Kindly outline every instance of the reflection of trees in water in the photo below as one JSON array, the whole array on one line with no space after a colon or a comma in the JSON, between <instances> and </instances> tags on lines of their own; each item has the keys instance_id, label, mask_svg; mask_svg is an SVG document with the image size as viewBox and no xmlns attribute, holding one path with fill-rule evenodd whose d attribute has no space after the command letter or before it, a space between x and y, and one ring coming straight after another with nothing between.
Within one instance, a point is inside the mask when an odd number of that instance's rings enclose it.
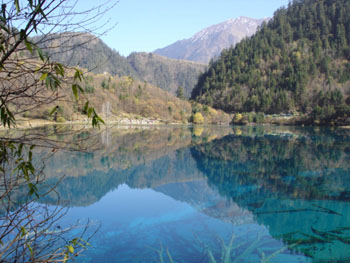
<instances>
[{"instance_id":1,"label":"reflection of trees in water","mask_svg":"<svg viewBox=\"0 0 350 263\"><path fill-rule=\"evenodd\" d=\"M62 204L73 206L88 206L98 201L109 192L116 189L121 185L126 184L132 188L144 189L145 188L154 188L171 183L182 182L199 179L199 175L189 149L185 148L174 151L169 151L163 156L155 160L148 160L152 156L144 157L147 161L143 162L143 156L137 164L126 168L115 169L109 164L114 157L110 156L107 159L105 154L99 161L104 163L106 167L110 166L110 169L102 170L94 169L94 162L97 158L95 153L80 153L75 155L74 162L84 163L88 172L82 171L83 176L69 176L63 179L57 187L57 191L59 192ZM54 204L56 196L51 194L43 201ZM53 159L51 164L58 168L62 160L58 160L57 164ZM48 178L48 183L55 183L58 177ZM134 151L133 155L137 154Z\"/></svg>"},{"instance_id":2,"label":"reflection of trees in water","mask_svg":"<svg viewBox=\"0 0 350 263\"><path fill-rule=\"evenodd\" d=\"M212 136L204 130L200 138L184 129L149 131L141 131L123 134L104 150L88 153L76 153L67 164L67 155L58 155L50 165L50 170L70 166L72 174L76 174L77 167L83 176L67 177L58 188L62 200L73 201L70 205L84 206L98 201L107 193L122 184L127 184L132 188L153 188L175 199L187 202L209 216L230 222L229 216L238 211L232 206L236 204L244 210L253 215L258 223L268 226L270 233L274 238L283 240L287 246L299 242L292 250L319 258L327 258L330 254L320 256L320 252L309 252L311 246L320 247L320 240L336 255L341 255L349 231L344 230L341 234L332 232L346 228L346 222L350 222L350 212L350 208L346 202L336 202L340 200L348 200L347 190L350 182L348 177L350 145L345 133L332 133L302 130L293 133L273 131L266 134L265 129L251 130L242 126L239 132L233 131L238 135L232 135L206 143ZM194 188L190 182L201 178L203 173L212 189L202 187ZM215 205L206 208L205 203L213 197L213 192L231 200L227 202L220 202L215 198ZM118 165L127 162L131 164L126 167ZM52 203L54 199L47 198L45 202ZM341 248L339 254L335 248L335 244ZM177 189L171 184L184 185ZM188 147L195 142L195 147ZM328 238L320 237L321 233Z\"/></svg>"},{"instance_id":3,"label":"reflection of trees in water","mask_svg":"<svg viewBox=\"0 0 350 263\"><path fill-rule=\"evenodd\" d=\"M107 147L110 146L111 142L111 130L107 128L108 129L104 129L101 133L101 143L105 146Z\"/></svg>"},{"instance_id":4,"label":"reflection of trees in water","mask_svg":"<svg viewBox=\"0 0 350 263\"><path fill-rule=\"evenodd\" d=\"M150 128L139 127L119 126L101 132L100 136L91 136L91 144L96 146L99 150L88 152L77 152L73 153L57 152L54 157L48 160L46 164L46 172L49 182L55 182L63 173L67 177L61 182L58 188L62 200L70 201L72 206L85 206L98 201L108 192L125 183L134 188L155 187L169 183L190 180L196 178L198 172L194 161L188 147L193 143L192 131L185 127L159 127L155 126ZM202 133L202 137L196 137L195 144L210 140L210 136L221 137L233 131L229 128L213 129L205 128ZM85 132L81 132L71 141L81 140L90 135ZM110 145L103 144L104 138L108 138Z\"/></svg>"},{"instance_id":5,"label":"reflection of trees in water","mask_svg":"<svg viewBox=\"0 0 350 263\"><path fill-rule=\"evenodd\" d=\"M103 103L102 106L101 113L102 111L102 116L107 119L110 117L111 113L111 106L109 101L107 101Z\"/></svg>"},{"instance_id":6,"label":"reflection of trees in water","mask_svg":"<svg viewBox=\"0 0 350 263\"><path fill-rule=\"evenodd\" d=\"M350 138L342 131L338 133L316 132L312 131L301 136L286 135L282 136L269 135L251 136L231 136L192 148L192 154L196 160L198 168L207 176L209 185L218 190L220 194L234 201L241 207L253 212L258 222L268 227L271 235L277 238L281 238L285 243L290 245L298 242L297 246L293 249L317 260L342 259L349 257L350 234L349 230L350 214L349 194L350 184L349 172L350 168L349 158Z\"/></svg>"},{"instance_id":7,"label":"reflection of trees in water","mask_svg":"<svg viewBox=\"0 0 350 263\"><path fill-rule=\"evenodd\" d=\"M231 186L234 184L243 186L258 185L257 191L269 191L269 195L286 196L296 198L310 199L314 198L329 199L346 198L345 186L350 186L350 179L346 175L350 168L349 155L346 150L350 145L350 141L329 140L324 144L320 141L313 139L271 136L257 137L229 136L211 143L203 144L192 149L192 153L197 161L198 168L207 175L209 183L216 187L224 195L231 197L240 194L245 195L249 189L241 186L241 191L237 193ZM330 194L330 190L335 191Z\"/></svg>"}]
</instances>

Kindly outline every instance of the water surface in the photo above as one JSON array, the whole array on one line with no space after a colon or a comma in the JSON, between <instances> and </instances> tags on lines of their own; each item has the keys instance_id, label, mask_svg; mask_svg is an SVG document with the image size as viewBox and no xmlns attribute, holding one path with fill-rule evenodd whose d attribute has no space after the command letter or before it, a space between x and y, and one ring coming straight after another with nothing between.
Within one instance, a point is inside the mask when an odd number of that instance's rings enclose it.
<instances>
[{"instance_id":1,"label":"water surface","mask_svg":"<svg viewBox=\"0 0 350 263\"><path fill-rule=\"evenodd\" d=\"M62 224L67 224L78 219L89 218L102 225L91 241L92 245L78 261L80 262L336 262L350 261L350 131L342 129L327 129L259 127L212 128L161 127L129 129L114 129L104 132L97 141L101 148L95 151L80 153L57 152L47 163L46 171L49 182L56 182L61 175L67 176L57 187L62 205L71 207ZM55 195L49 195L42 202L55 203Z\"/></svg>"}]
</instances>

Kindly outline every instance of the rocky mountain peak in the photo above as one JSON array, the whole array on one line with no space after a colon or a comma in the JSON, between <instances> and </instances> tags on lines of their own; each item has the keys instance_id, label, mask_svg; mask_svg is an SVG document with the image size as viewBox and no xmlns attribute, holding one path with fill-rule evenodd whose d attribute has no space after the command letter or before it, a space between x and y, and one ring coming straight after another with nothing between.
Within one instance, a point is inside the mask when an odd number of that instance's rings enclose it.
<instances>
[{"instance_id":1,"label":"rocky mountain peak","mask_svg":"<svg viewBox=\"0 0 350 263\"><path fill-rule=\"evenodd\" d=\"M268 21L270 18L255 19L242 16L237 18L228 20L223 22L206 28L197 33L191 38L179 41L165 48L157 49L154 53L168 57L178 59L184 59L199 62L208 63L210 59L216 56L224 49L236 44L245 37L253 35L256 31L259 25L261 25L264 21Z\"/></svg>"}]
</instances>

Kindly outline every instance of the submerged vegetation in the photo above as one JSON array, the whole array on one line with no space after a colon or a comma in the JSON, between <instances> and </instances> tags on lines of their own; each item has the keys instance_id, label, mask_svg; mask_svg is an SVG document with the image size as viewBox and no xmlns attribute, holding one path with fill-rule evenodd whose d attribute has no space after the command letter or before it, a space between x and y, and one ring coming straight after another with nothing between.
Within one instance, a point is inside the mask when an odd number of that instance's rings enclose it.
<instances>
[{"instance_id":1,"label":"submerged vegetation","mask_svg":"<svg viewBox=\"0 0 350 263\"><path fill-rule=\"evenodd\" d=\"M285 247L280 248L275 251L268 251L268 256L261 249L261 243L264 243L262 239L263 235L262 233L258 233L256 238L257 239L250 243L246 241L237 241L237 237L232 234L227 244L226 244L224 239L218 238L221 244L221 248L214 249L201 240L196 236L197 241L199 245L199 250L203 249L207 256L207 262L212 263L239 263L249 259L250 260L254 260L254 262L267 263L272 262L275 257L289 249L293 248L297 244L292 244ZM167 246L166 251L166 255L164 258L164 248L161 242L159 250L152 248L155 252L156 251L159 257L159 263L164 263L166 262L173 263L175 262ZM257 257L253 258L250 254L255 250L259 250ZM199 254L202 253L198 250Z\"/></svg>"}]
</instances>

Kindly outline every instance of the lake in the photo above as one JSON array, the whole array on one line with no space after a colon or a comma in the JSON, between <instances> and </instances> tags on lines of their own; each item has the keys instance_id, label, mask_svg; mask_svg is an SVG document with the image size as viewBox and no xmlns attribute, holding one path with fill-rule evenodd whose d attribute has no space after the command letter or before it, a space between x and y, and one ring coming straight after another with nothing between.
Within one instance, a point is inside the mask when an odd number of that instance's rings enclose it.
<instances>
[{"instance_id":1,"label":"lake","mask_svg":"<svg viewBox=\"0 0 350 263\"><path fill-rule=\"evenodd\" d=\"M47 181L54 184L62 175L66 175L57 187L61 205L70 208L60 223L64 226L81 219L89 219L101 228L90 240L91 246L78 258L78 262L269 262L350 262L350 130L343 129L259 126L235 127L145 127L119 127L107 130L92 138L97 149L86 152L58 152L46 162ZM44 197L42 202L52 204L57 200L54 194Z\"/></svg>"}]
</instances>

